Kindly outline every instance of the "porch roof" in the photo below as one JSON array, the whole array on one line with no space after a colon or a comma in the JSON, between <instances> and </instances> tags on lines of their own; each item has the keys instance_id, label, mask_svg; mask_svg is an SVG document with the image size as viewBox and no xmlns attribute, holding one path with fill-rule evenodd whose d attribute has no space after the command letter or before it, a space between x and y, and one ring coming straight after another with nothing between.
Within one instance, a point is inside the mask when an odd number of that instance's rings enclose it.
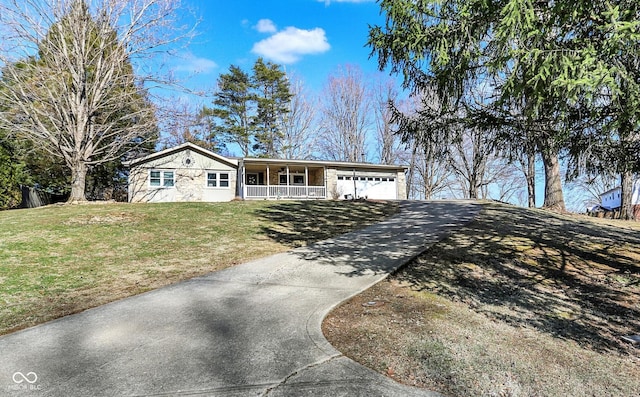
<instances>
[{"instance_id":1,"label":"porch roof","mask_svg":"<svg viewBox=\"0 0 640 397\"><path fill-rule=\"evenodd\" d=\"M408 169L408 166L400 165L390 165L366 163L338 162L334 161L312 160L273 159L269 158L242 158L241 160L246 165L276 165L281 166L285 165L306 166L319 167L340 168L357 169L362 170L366 169L370 170L389 171L404 171Z\"/></svg>"}]
</instances>

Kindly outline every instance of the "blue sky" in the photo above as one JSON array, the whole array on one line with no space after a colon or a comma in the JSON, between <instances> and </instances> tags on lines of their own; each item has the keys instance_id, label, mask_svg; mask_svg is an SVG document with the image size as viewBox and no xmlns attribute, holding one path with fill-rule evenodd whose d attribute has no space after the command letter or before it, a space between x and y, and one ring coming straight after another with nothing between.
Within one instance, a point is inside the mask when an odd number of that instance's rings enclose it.
<instances>
[{"instance_id":1,"label":"blue sky","mask_svg":"<svg viewBox=\"0 0 640 397\"><path fill-rule=\"evenodd\" d=\"M370 48L366 46L369 25L382 25L385 21L375 0L182 0L185 5L193 8L195 13L201 20L197 30L199 34L183 52L178 65L174 69L179 78L187 79L184 83L191 89L213 91L219 74L228 72L229 66L233 64L249 72L258 57L283 65L288 73L294 74L303 80L306 87L317 93L321 90L328 76L339 66L347 64L357 65L366 73L379 73L377 57L370 57ZM543 197L543 178L539 176L536 194L539 202ZM210 104L210 99L200 97L194 105Z\"/></svg>"},{"instance_id":2,"label":"blue sky","mask_svg":"<svg viewBox=\"0 0 640 397\"><path fill-rule=\"evenodd\" d=\"M219 73L227 73L230 65L237 65L249 73L255 61L259 56L284 66L287 72L299 76L311 90L319 92L329 74L340 65L353 64L360 66L366 73L375 73L377 69L377 58L369 58L370 50L366 45L369 25L381 24L385 21L375 0L209 0L205 1L183 0L184 5L194 8L201 21L197 30L199 34L183 53L183 57L176 69L178 77L186 78L190 73L197 72L186 82L190 88L213 89Z\"/></svg>"}]
</instances>

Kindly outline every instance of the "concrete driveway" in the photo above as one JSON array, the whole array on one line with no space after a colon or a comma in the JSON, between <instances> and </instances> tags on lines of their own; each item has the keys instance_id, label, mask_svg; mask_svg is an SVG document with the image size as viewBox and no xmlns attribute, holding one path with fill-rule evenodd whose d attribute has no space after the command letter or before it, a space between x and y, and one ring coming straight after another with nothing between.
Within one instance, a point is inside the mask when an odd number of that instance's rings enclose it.
<instances>
[{"instance_id":1,"label":"concrete driveway","mask_svg":"<svg viewBox=\"0 0 640 397\"><path fill-rule=\"evenodd\" d=\"M374 284L448 234L474 218L481 207L473 202L402 202L400 214L373 226L307 247L258 260L89 310L0 338L0 395L60 396L432 396L437 394L400 385L344 357L326 341L321 332L321 320L334 306Z\"/></svg>"}]
</instances>

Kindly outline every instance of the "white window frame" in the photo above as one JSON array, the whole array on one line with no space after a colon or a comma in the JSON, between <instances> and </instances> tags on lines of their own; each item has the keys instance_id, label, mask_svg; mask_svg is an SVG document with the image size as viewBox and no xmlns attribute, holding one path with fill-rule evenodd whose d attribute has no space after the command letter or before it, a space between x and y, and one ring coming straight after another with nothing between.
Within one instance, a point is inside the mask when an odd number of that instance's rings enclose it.
<instances>
[{"instance_id":1,"label":"white window frame","mask_svg":"<svg viewBox=\"0 0 640 397\"><path fill-rule=\"evenodd\" d=\"M165 188L175 188L175 170L157 169L150 169L148 176L148 184L150 188L158 189ZM152 185L152 179L160 179L160 185ZM159 178L152 178L152 173L156 172L159 173ZM171 185L165 185L167 180L172 180ZM169 173L171 174L171 178L168 178L167 175Z\"/></svg>"},{"instance_id":2,"label":"white window frame","mask_svg":"<svg viewBox=\"0 0 640 397\"><path fill-rule=\"evenodd\" d=\"M307 186L306 174L299 172L289 172L288 177L289 175L288 183L282 183L282 178L286 179L287 173L285 172L279 172L278 175L278 181L280 186ZM295 177L302 177L302 183L294 183L295 179Z\"/></svg>"},{"instance_id":3,"label":"white window frame","mask_svg":"<svg viewBox=\"0 0 640 397\"><path fill-rule=\"evenodd\" d=\"M223 170L207 170L206 173L205 183L205 187L209 189L231 189L231 172ZM215 180L216 186L209 186L209 180ZM227 182L227 186L220 186L223 181ZM220 176L224 174L228 177L226 179L222 179ZM210 179L210 175L215 175L215 179Z\"/></svg>"},{"instance_id":4,"label":"white window frame","mask_svg":"<svg viewBox=\"0 0 640 397\"><path fill-rule=\"evenodd\" d=\"M305 174L297 173L293 173L295 174L290 174L291 179L292 177L292 181L291 185L294 186L306 186ZM296 177L301 178L302 178L302 182L300 183L295 183Z\"/></svg>"}]
</instances>

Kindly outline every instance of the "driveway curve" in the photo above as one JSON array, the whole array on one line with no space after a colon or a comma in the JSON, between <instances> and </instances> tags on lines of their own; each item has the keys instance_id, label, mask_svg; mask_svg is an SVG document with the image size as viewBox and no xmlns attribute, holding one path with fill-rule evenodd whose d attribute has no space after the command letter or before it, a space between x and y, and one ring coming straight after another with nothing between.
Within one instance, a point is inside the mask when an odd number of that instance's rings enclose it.
<instances>
[{"instance_id":1,"label":"driveway curve","mask_svg":"<svg viewBox=\"0 0 640 397\"><path fill-rule=\"evenodd\" d=\"M476 216L481 206L473 202L433 201L429 202L402 202L400 213L376 225L302 248L258 260L89 310L0 338L0 395L59 396L434 396L438 394L401 385L346 358L326 341L321 331L321 323L326 314L339 303L371 286Z\"/></svg>"}]
</instances>

